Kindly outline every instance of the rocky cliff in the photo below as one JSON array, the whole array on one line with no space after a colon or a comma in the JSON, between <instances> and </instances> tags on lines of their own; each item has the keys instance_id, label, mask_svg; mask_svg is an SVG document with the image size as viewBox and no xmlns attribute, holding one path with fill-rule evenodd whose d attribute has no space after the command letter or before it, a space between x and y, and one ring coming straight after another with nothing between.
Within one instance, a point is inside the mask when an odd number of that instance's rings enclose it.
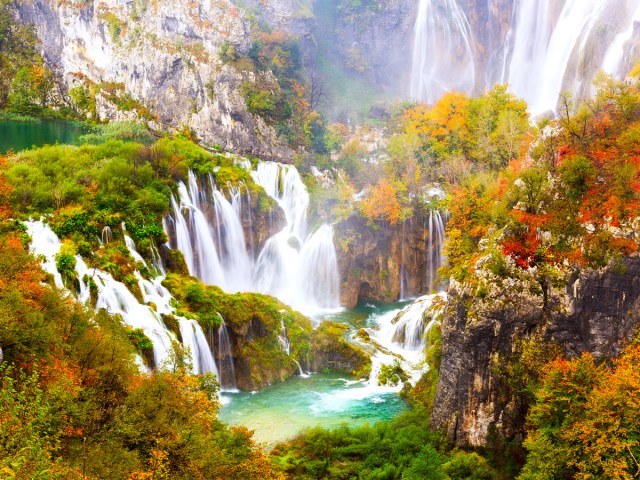
<instances>
[{"instance_id":1,"label":"rocky cliff","mask_svg":"<svg viewBox=\"0 0 640 480\"><path fill-rule=\"evenodd\" d=\"M573 357L587 351L601 358L609 358L619 353L623 343L631 338L640 322L640 258L634 256L601 271L576 271L564 278L553 279L534 271L504 278L489 275L486 271L479 287L452 283L442 326L443 344L441 369L432 416L432 426L446 430L450 440L461 446L486 446L493 431L507 438L516 437L522 432L525 409L515 396L505 395L500 370L501 366L530 354L522 349L522 341L528 341L530 345L555 346L558 353Z\"/></svg>"},{"instance_id":2,"label":"rocky cliff","mask_svg":"<svg viewBox=\"0 0 640 480\"><path fill-rule=\"evenodd\" d=\"M246 53L250 47L249 24L242 12L228 0L185 2L174 0L160 0L156 2L107 0L100 2L85 0L62 2L51 0L35 0L31 2L18 2L18 12L23 22L33 24L42 42L44 56L62 81L64 94L68 94L75 86L95 93L95 104L86 112L102 119L126 119L145 117L153 128L165 130L190 128L207 144L217 144L228 150L259 156L266 159L289 160L293 154L280 140L273 129L260 118L249 113L240 89L242 82L256 82L260 75L269 76L270 72L240 72L220 60L219 53L224 44L233 45L238 52Z\"/></svg>"},{"instance_id":3,"label":"rocky cliff","mask_svg":"<svg viewBox=\"0 0 640 480\"><path fill-rule=\"evenodd\" d=\"M428 220L420 215L400 224L373 226L360 216L355 215L335 225L335 241L341 278L341 304L352 307L361 302L372 301L390 302L402 297L410 297L429 291L432 287L429 280L429 239ZM432 255L436 247L432 247Z\"/></svg>"}]
</instances>

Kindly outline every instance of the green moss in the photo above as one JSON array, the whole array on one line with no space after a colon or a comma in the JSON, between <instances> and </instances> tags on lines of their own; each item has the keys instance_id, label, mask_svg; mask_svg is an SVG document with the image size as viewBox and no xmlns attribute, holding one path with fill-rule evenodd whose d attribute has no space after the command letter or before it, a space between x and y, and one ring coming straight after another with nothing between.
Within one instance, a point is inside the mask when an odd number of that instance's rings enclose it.
<instances>
[{"instance_id":1,"label":"green moss","mask_svg":"<svg viewBox=\"0 0 640 480\"><path fill-rule=\"evenodd\" d=\"M409 375L404 371L398 359L396 359L393 364L389 365L385 364L381 365L380 372L378 378L378 385L383 386L387 385L392 386L396 386L404 383L409 379Z\"/></svg>"},{"instance_id":2,"label":"green moss","mask_svg":"<svg viewBox=\"0 0 640 480\"><path fill-rule=\"evenodd\" d=\"M348 341L345 337L349 330L349 326L339 323L324 321L320 325L312 334L311 339L311 354L314 359L314 363L316 369L323 370L328 367L331 371L346 373L354 376L358 378L368 378L371 372L371 361L369 357L362 349Z\"/></svg>"},{"instance_id":3,"label":"green moss","mask_svg":"<svg viewBox=\"0 0 640 480\"><path fill-rule=\"evenodd\" d=\"M180 329L178 320L174 315L168 314L161 314L162 320L167 329L174 333L180 342L182 342L182 337Z\"/></svg>"}]
</instances>

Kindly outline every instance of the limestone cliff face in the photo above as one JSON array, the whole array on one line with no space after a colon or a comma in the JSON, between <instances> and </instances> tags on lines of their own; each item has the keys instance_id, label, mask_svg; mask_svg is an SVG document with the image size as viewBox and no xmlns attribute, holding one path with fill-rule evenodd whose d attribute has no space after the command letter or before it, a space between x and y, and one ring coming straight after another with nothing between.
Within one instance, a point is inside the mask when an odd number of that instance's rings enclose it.
<instances>
[{"instance_id":1,"label":"limestone cliff face","mask_svg":"<svg viewBox=\"0 0 640 480\"><path fill-rule=\"evenodd\" d=\"M402 224L392 225L383 225L375 228L367 224L366 220L358 216L353 216L335 225L335 241L341 278L341 304L351 307L363 301L371 300L388 302L396 300L402 296L408 297L429 291L428 260L429 234L425 218L416 217Z\"/></svg>"},{"instance_id":2,"label":"limestone cliff face","mask_svg":"<svg viewBox=\"0 0 640 480\"><path fill-rule=\"evenodd\" d=\"M518 412L519 405L501 397L498 386L500 382L495 368L497 360L513 354L520 339L532 338L543 344L556 344L565 355L572 357L588 351L598 357L608 358L618 354L624 342L629 340L640 323L640 258L633 257L616 266L599 271L576 272L562 282L538 282L533 274L527 278L526 273L517 278L491 279L486 295L478 296L475 288L453 283L449 290L449 298L442 326L443 346L440 375L432 417L432 426L447 430L449 439L459 445L486 446L491 429L511 439L522 429L523 412Z\"/></svg>"},{"instance_id":3,"label":"limestone cliff face","mask_svg":"<svg viewBox=\"0 0 640 480\"><path fill-rule=\"evenodd\" d=\"M108 85L109 95L96 95L96 114L102 118L115 119L130 119L140 115L142 108L150 112L144 116L153 119L150 126L161 129L191 127L206 144L218 144L228 150L276 160L290 160L292 153L264 121L248 112L240 90L242 82L256 82L255 73L240 73L219 59L220 48L226 43L232 44L239 52L246 53L250 46L249 25L242 13L227 0L184 2L177 0L159 0L155 2L106 0L101 2L85 1L59 2L52 0L34 0L29 2L18 2L18 11L23 22L33 24L41 40L45 58L59 75L66 90L79 85ZM114 90L121 101L113 101ZM267 72L258 75L271 75Z\"/></svg>"}]
</instances>

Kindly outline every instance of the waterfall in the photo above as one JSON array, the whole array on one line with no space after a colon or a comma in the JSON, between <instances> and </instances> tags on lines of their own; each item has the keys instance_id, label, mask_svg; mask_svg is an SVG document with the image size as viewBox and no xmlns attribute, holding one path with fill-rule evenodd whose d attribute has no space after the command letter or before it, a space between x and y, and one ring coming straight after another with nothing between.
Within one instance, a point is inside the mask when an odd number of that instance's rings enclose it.
<instances>
[{"instance_id":1,"label":"waterfall","mask_svg":"<svg viewBox=\"0 0 640 480\"><path fill-rule=\"evenodd\" d=\"M468 12L463 11L455 0L420 0L414 29L413 48L409 94L411 98L432 104L447 91L455 90L468 93L490 89L496 81L510 84L511 91L528 102L532 115L555 111L561 91L567 91L582 99L592 93L592 81L600 68L619 78L628 72L624 71L635 59L625 59L625 46L637 39L634 29L640 18L640 0L513 0L510 19L504 19L501 11L489 9L487 23L478 3ZM494 24L497 30L490 32L480 30ZM508 27L501 33L498 24ZM486 73L482 78L477 73L482 70Z\"/></svg>"},{"instance_id":2,"label":"waterfall","mask_svg":"<svg viewBox=\"0 0 640 480\"><path fill-rule=\"evenodd\" d=\"M290 341L287 335L286 327L283 320L281 318L281 326L280 333L278 336L278 340L282 347L282 348L287 354L296 364L298 367L300 377L308 377L309 375L304 373L299 362L295 358L291 357L290 352Z\"/></svg>"},{"instance_id":3,"label":"waterfall","mask_svg":"<svg viewBox=\"0 0 640 480\"><path fill-rule=\"evenodd\" d=\"M544 65L549 41L552 31L552 22L550 6L550 0L533 0L521 2L516 24L515 36L511 62L507 76L504 80L509 82L513 91L530 102L535 99L540 86L540 78L536 73ZM553 75L558 75L557 70Z\"/></svg>"},{"instance_id":4,"label":"waterfall","mask_svg":"<svg viewBox=\"0 0 640 480\"><path fill-rule=\"evenodd\" d=\"M141 255L137 252L136 248L135 243L132 238L125 234L124 233L124 237L125 243L132 257L136 262L140 262L146 266L146 262ZM124 222L123 225L123 231L127 231L124 228Z\"/></svg>"},{"instance_id":5,"label":"waterfall","mask_svg":"<svg viewBox=\"0 0 640 480\"><path fill-rule=\"evenodd\" d=\"M377 315L372 315L368 321L377 326L365 329L378 346L372 358L372 370L369 380L369 386L376 386L378 382L378 377L383 364L390 365L398 361L403 370L409 375L409 381L414 385L425 371L424 358L424 349L426 345L425 334L437 323L436 316L441 312L433 306L436 299L446 300L446 293L422 296L401 310L396 310ZM403 385L398 385L396 389L401 389ZM366 342L363 346L367 346Z\"/></svg>"},{"instance_id":6,"label":"waterfall","mask_svg":"<svg viewBox=\"0 0 640 480\"><path fill-rule=\"evenodd\" d=\"M101 236L101 242L105 245L109 243L113 240L113 236L111 228L109 226L105 226L102 231Z\"/></svg>"},{"instance_id":7,"label":"waterfall","mask_svg":"<svg viewBox=\"0 0 640 480\"><path fill-rule=\"evenodd\" d=\"M253 291L273 295L294 308L308 314L339 308L339 274L333 238L333 227L324 224L312 234L308 235L307 214L309 196L297 170L293 166L269 162L259 162L256 170L251 171L252 178L283 210L286 222L285 227L268 239L257 257L247 250L247 244L252 245L252 231L247 242L242 224L243 208L251 220L250 197L243 204L242 187L228 187L231 198L230 203L209 175L204 186L199 186L193 173L189 173L189 188L183 182L179 186L179 199L172 198L172 215L163 221L173 247L182 251L190 272L206 283L219 286L228 292Z\"/></svg>"},{"instance_id":8,"label":"waterfall","mask_svg":"<svg viewBox=\"0 0 640 480\"><path fill-rule=\"evenodd\" d=\"M227 326L223 318L220 315L221 323L217 330L218 338L218 362L220 374L219 379L222 388L226 390L236 390L236 382L235 365L233 357L233 353L228 332Z\"/></svg>"},{"instance_id":9,"label":"waterfall","mask_svg":"<svg viewBox=\"0 0 640 480\"><path fill-rule=\"evenodd\" d=\"M447 91L454 90L471 93L475 83L475 69L471 43L470 25L466 16L455 0L420 0L415 26L410 94L411 98L432 104Z\"/></svg>"},{"instance_id":10,"label":"waterfall","mask_svg":"<svg viewBox=\"0 0 640 480\"><path fill-rule=\"evenodd\" d=\"M591 93L591 81L599 66L609 73L619 76L624 53L624 44L632 38L634 22L640 19L640 0L565 0L558 15L557 3L552 0L521 1L516 27L516 33L508 80L514 93L526 99L533 115L556 109L560 93L565 90L579 96Z\"/></svg>"},{"instance_id":11,"label":"waterfall","mask_svg":"<svg viewBox=\"0 0 640 480\"><path fill-rule=\"evenodd\" d=\"M446 215L437 210L433 210L429 211L428 228L427 263L427 287L429 291L436 289L437 285L437 271L443 265L445 260L442 248L444 244L445 236L445 225Z\"/></svg>"},{"instance_id":12,"label":"waterfall","mask_svg":"<svg viewBox=\"0 0 640 480\"><path fill-rule=\"evenodd\" d=\"M61 274L58 272L55 257L60 251L61 243L55 234L42 220L26 222L27 231L32 240L30 247L30 252L35 255L41 255L45 258L42 262L42 266L45 271L53 276L56 287L60 289L64 289L64 285Z\"/></svg>"},{"instance_id":13,"label":"waterfall","mask_svg":"<svg viewBox=\"0 0 640 480\"><path fill-rule=\"evenodd\" d=\"M626 16L628 24L625 30L619 33L611 44L603 60L602 69L615 77L620 78L629 72L622 71L622 66L624 55L624 47L633 37L634 30L637 22L640 22L640 1L636 0L632 3L636 4L634 13Z\"/></svg>"},{"instance_id":14,"label":"waterfall","mask_svg":"<svg viewBox=\"0 0 640 480\"><path fill-rule=\"evenodd\" d=\"M91 283L95 284L97 291L96 309L104 308L110 314L120 316L124 324L136 329L141 329L152 342L155 366L161 367L168 358L175 335L165 327L160 314L176 314L171 304L173 298L170 293L161 283L164 277L160 276L151 281L144 279L137 270L135 274L145 303L140 302L123 283L115 280L111 274L95 268L89 268L81 256L75 255L76 264L75 268L79 281L78 300L84 304L89 304L91 295ZM32 239L31 250L34 254L43 256L43 268L54 276L57 286L63 289L62 280L56 268L55 257L60 251L61 243L51 229L41 221L24 222ZM212 372L217 374L217 368L208 346L202 329L197 322L177 316L184 343L191 350L193 369L196 373ZM133 240L125 236L125 242L132 255L137 254Z\"/></svg>"},{"instance_id":15,"label":"waterfall","mask_svg":"<svg viewBox=\"0 0 640 480\"><path fill-rule=\"evenodd\" d=\"M205 336L201 327L196 320L192 320L184 318L179 318L179 326L183 344L190 349L193 361L192 373L201 374L208 372L213 372L220 380L220 375Z\"/></svg>"}]
</instances>

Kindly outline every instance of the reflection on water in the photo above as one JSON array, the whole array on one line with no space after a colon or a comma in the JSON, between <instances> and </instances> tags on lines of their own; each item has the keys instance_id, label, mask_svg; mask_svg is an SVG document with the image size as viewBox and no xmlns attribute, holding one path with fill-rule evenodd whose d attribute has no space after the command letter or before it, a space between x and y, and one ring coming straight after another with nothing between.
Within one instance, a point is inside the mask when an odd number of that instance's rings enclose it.
<instances>
[{"instance_id":1,"label":"reflection on water","mask_svg":"<svg viewBox=\"0 0 640 480\"><path fill-rule=\"evenodd\" d=\"M17 152L34 146L38 147L43 145L56 143L77 145L81 135L88 133L88 128L81 124L72 122L57 120L43 120L35 122L20 122L10 121L0 122L0 155L10 150Z\"/></svg>"}]
</instances>

